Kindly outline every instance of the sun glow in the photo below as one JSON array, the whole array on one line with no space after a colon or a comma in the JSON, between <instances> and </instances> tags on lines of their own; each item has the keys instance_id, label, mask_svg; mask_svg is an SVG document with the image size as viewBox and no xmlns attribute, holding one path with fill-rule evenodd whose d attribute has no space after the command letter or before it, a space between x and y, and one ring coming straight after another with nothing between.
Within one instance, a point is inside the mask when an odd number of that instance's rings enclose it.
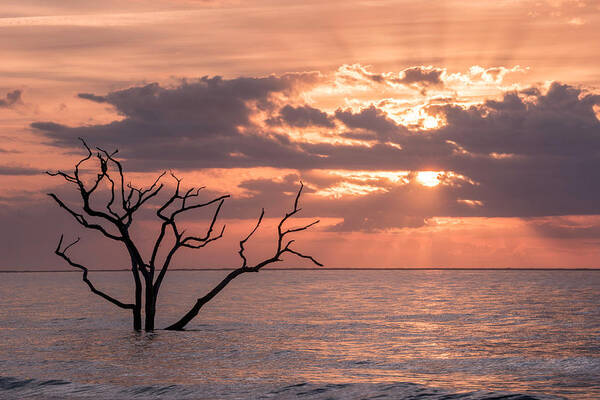
<instances>
[{"instance_id":1,"label":"sun glow","mask_svg":"<svg viewBox=\"0 0 600 400\"><path fill-rule=\"evenodd\" d=\"M414 106L409 108L405 108L400 110L396 109L388 109L388 116L397 123L401 124L412 130L430 130L439 128L444 125L444 121L442 117L436 115L432 115L427 112L424 105L419 106Z\"/></svg>"},{"instance_id":2,"label":"sun glow","mask_svg":"<svg viewBox=\"0 0 600 400\"><path fill-rule=\"evenodd\" d=\"M416 175L416 181L422 185L428 187L432 187L436 186L440 184L440 172L436 171L419 171Z\"/></svg>"},{"instance_id":3,"label":"sun glow","mask_svg":"<svg viewBox=\"0 0 600 400\"><path fill-rule=\"evenodd\" d=\"M409 182L408 178L410 171L362 171L340 170L331 170L327 173L330 175L340 176L348 180L350 180L362 182L386 180L396 184L406 184Z\"/></svg>"},{"instance_id":4,"label":"sun glow","mask_svg":"<svg viewBox=\"0 0 600 400\"><path fill-rule=\"evenodd\" d=\"M329 197L338 199L345 196L364 196L372 193L383 192L388 191L384 188L368 185L361 185L348 182L341 182L334 186L315 192L315 196L316 195L324 197Z\"/></svg>"}]
</instances>

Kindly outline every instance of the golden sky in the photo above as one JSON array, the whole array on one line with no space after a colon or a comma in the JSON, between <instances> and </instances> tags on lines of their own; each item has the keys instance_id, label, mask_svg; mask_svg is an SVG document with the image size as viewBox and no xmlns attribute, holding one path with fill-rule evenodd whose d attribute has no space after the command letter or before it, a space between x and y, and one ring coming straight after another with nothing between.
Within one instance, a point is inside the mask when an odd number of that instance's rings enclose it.
<instances>
[{"instance_id":1,"label":"golden sky","mask_svg":"<svg viewBox=\"0 0 600 400\"><path fill-rule=\"evenodd\" d=\"M96 254L93 266L110 268L119 263L99 236L83 233L44 194L51 190L73 200L69 187L41 172L72 167L83 152L76 137L84 137L91 145L118 150L131 181L148 185L160 171L171 169L184 178L184 186L206 186L206 196L231 193L222 217L228 228L225 239L207 249L183 254L176 261L181 267L236 266L236 242L249 231L263 206L268 221L249 251L258 258L273 247L272 225L291 203L300 180L305 183L302 218L321 218L318 228L298 235L297 246L330 267L596 267L600 241L600 120L600 4L595 0L401 1L185 1L138 0L129 2L105 1L24 0L3 6L0 12L0 150L0 269L61 267L52 252L59 234L84 237L77 254ZM141 243L149 243L155 228L149 214L141 216L137 230ZM207 215L198 213L185 222L193 229L204 230ZM287 266L309 266L290 259ZM170 190L174 181L165 179Z\"/></svg>"}]
</instances>

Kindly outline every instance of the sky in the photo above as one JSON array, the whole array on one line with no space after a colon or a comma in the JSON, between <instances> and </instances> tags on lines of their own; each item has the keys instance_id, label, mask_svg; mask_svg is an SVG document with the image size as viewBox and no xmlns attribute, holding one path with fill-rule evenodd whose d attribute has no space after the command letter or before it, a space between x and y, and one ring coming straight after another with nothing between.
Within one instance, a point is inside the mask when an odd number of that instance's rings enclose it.
<instances>
[{"instance_id":1,"label":"sky","mask_svg":"<svg viewBox=\"0 0 600 400\"><path fill-rule=\"evenodd\" d=\"M599 267L600 237L600 4L594 0L403 1L369 0L320 1L152 0L120 1L24 0L1 6L0 23L0 270L67 268L53 252L60 235L82 241L71 250L74 258L93 268L119 268L128 265L125 250L96 232L87 232L45 194L54 192L75 208L81 202L73 186L44 171L69 171L87 153L77 138L109 151L117 150L129 183L147 188L162 171L173 171L184 189L203 186L200 201L230 193L216 226L226 225L224 237L202 249L181 251L174 262L177 267L238 267L238 242L252 230L263 207L266 220L247 245L249 257L258 261L274 252L276 223L292 205L301 181L304 185L299 217L289 223L291 228L319 219L318 225L294 235L296 249L312 255L328 267L513 267ZM169 173L161 179L164 189L134 221L133 235L147 255L159 230L154 212L176 187ZM178 222L189 232L205 233L214 207L186 213ZM278 266L311 267L310 262L290 257ZM90 182L99 167L90 160L81 168ZM107 186L101 187L94 202L106 203Z\"/></svg>"}]
</instances>

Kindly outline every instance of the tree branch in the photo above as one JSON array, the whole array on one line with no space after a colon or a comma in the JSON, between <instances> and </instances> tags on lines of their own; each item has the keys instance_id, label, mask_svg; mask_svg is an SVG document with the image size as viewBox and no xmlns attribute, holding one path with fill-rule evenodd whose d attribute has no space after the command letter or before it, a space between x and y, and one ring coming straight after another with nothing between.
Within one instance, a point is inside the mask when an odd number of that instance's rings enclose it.
<instances>
[{"instance_id":1,"label":"tree branch","mask_svg":"<svg viewBox=\"0 0 600 400\"><path fill-rule=\"evenodd\" d=\"M97 289L88 278L88 269L82 265L74 262L70 258L66 253L71 247L78 243L80 239L78 238L73 242L64 247L65 248L61 250L63 239L63 235L61 235L58 245L55 251L55 253L66 261L70 265L83 271L83 275L82 279L88 286L91 292L101 297L119 307L125 309L134 309L134 304L124 303L105 293Z\"/></svg>"},{"instance_id":2,"label":"tree branch","mask_svg":"<svg viewBox=\"0 0 600 400\"><path fill-rule=\"evenodd\" d=\"M224 235L225 225L217 236L212 235L218 216L226 198L231 197L227 194L204 203L190 205L186 205L186 201L199 195L201 188L196 189L192 188L182 195L180 193L180 187L181 179L176 177L171 171L171 174L177 182L175 193L167 201L164 205L157 210L157 216L163 220L158 238L154 244L150 264L152 271L155 267L157 254L166 235L167 228L171 226L175 242L166 256L162 266L154 284L154 294L157 295L159 291L165 275L176 252L182 247L193 249L199 249L204 247L210 243L221 238ZM208 206L219 201L219 203L211 220L209 227L205 235L201 237L189 236L182 239L184 232L180 232L177 226L176 217L180 214L187 211ZM181 200L178 208L168 214L165 214L166 209L177 200Z\"/></svg>"},{"instance_id":3,"label":"tree branch","mask_svg":"<svg viewBox=\"0 0 600 400\"><path fill-rule=\"evenodd\" d=\"M204 237L197 237L189 236L181 240L180 244L185 247L196 248L204 247L206 244L219 238L223 235L225 229L224 225L221 232L218 236L211 238L212 232L220 211L224 202L224 197L222 197L216 210L214 214L208 229ZM193 245L189 242L198 242L198 245Z\"/></svg>"},{"instance_id":4,"label":"tree branch","mask_svg":"<svg viewBox=\"0 0 600 400\"><path fill-rule=\"evenodd\" d=\"M77 213L70 208L52 192L47 194L56 201L60 207L64 209L73 216L75 220L83 226L87 228L97 230L101 232L105 236L111 239L118 241L123 241L123 237L111 234L105 228L98 224L89 223L82 214Z\"/></svg>"},{"instance_id":5,"label":"tree branch","mask_svg":"<svg viewBox=\"0 0 600 400\"><path fill-rule=\"evenodd\" d=\"M319 266L324 266L310 255L306 255L290 248L290 245L295 241L291 240L284 246L282 246L284 238L288 234L305 230L319 222L318 220L302 227L282 231L282 226L288 219L299 211L298 204L303 187L302 182L300 188L294 202L294 207L292 211L286 213L278 225L278 235L277 248L274 255L256 264L252 267L249 267L247 258L245 254L245 244L253 235L258 229L264 217L264 208L262 211L257 223L251 232L243 239L239 242L240 248L238 253L242 260L242 265L228 274L222 281L203 297L199 298L189 311L179 320L165 329L170 330L183 330L188 323L197 316L201 308L227 286L233 279L242 274L248 272L257 272L263 267L272 263L281 261L281 256L285 253L289 253L309 260Z\"/></svg>"},{"instance_id":6,"label":"tree branch","mask_svg":"<svg viewBox=\"0 0 600 400\"><path fill-rule=\"evenodd\" d=\"M256 225L252 231L245 238L239 242L240 249L238 253L242 259L242 264L241 268L243 268L247 267L247 259L244 253L245 249L244 245L257 230L259 227L261 223L264 216L264 207L261 211L261 213Z\"/></svg>"},{"instance_id":7,"label":"tree branch","mask_svg":"<svg viewBox=\"0 0 600 400\"><path fill-rule=\"evenodd\" d=\"M135 188L129 185L130 188L138 193L138 198L135 204L132 207L130 204L131 196L129 199L128 204L124 206L126 213L122 220L126 220L124 219L127 218L126 225L130 225L133 219L133 213L138 210L141 206L149 200L157 195L165 185L161 184L157 187L157 185L160 180L166 173L166 170L160 174L149 188L144 190Z\"/></svg>"}]
</instances>

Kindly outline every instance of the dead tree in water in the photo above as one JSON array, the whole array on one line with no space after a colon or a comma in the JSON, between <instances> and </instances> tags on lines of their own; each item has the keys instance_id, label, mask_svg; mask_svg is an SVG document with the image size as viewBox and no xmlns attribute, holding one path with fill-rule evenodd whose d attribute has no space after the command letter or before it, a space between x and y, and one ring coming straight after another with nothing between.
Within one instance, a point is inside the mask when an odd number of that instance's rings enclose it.
<instances>
[{"instance_id":1,"label":"dead tree in water","mask_svg":"<svg viewBox=\"0 0 600 400\"><path fill-rule=\"evenodd\" d=\"M96 288L89 279L87 267L73 261L67 253L70 248L79 242L79 238L69 244L64 245L62 234L55 252L70 265L83 271L83 280L93 293L121 308L132 311L134 329L142 330L142 298L144 297L145 331L153 330L156 311L156 301L164 278L177 251L182 248L201 249L224 235L225 226L215 232L216 222L224 202L230 195L224 195L205 202L194 202L202 188L181 191L181 180L171 173L176 182L175 191L155 213L162 223L150 256L145 258L139 250L130 233L135 213L146 203L160 193L164 186L160 181L166 173L162 173L148 188L138 188L125 183L122 165L115 157L116 151L110 153L100 148L94 153L82 138L81 140L88 154L76 164L71 174L61 171L47 173L52 176L62 177L66 182L75 186L82 201L79 208L73 208L53 193L48 194L60 207L64 209L84 228L97 231L107 238L123 244L130 258L134 285L134 303L125 303ZM236 277L247 272L257 272L267 265L281 261L281 257L287 253L309 260L315 264L321 266L313 257L292 249L293 240L288 239L287 235L306 230L320 221L316 221L300 227L285 229L283 225L290 218L299 212L298 203L303 187L302 182L291 211L287 212L278 224L278 237L274 255L250 266L245 255L245 244L260 226L264 215L263 209L256 225L249 235L240 241L241 266L231 272L207 294L200 298L182 318L165 329L182 330L199 312L201 308L221 291ZM185 212L211 206L215 207L206 233L201 236L186 235L178 226L176 218ZM81 165L94 158L99 162L99 170L91 182L85 183L81 175ZM102 185L109 185L108 199L101 209L92 204L92 197ZM162 261L158 261L158 254L162 247L169 250ZM174 242L169 248L165 242L169 235Z\"/></svg>"}]
</instances>

